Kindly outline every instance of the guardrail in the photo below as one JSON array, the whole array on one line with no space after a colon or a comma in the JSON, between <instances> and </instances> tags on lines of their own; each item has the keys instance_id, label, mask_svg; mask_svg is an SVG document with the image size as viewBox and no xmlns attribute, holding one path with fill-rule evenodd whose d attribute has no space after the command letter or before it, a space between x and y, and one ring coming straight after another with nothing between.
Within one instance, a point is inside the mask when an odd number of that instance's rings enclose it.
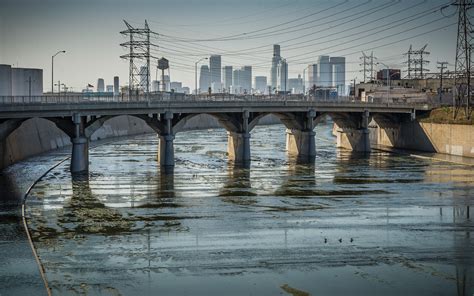
<instances>
[{"instance_id":1,"label":"guardrail","mask_svg":"<svg viewBox=\"0 0 474 296\"><path fill-rule=\"evenodd\" d=\"M379 103L363 102L356 100L352 97L339 97L336 99L321 99L304 95L269 95L265 96L259 95L230 95L226 94L206 95L190 95L167 93L162 94L153 94L137 96L119 96L83 95L68 95L20 96L0 96L0 106L29 106L42 105L101 104L109 104L158 103L162 102L171 103L194 103L199 102L203 103L220 102L242 102L255 103L270 102L305 103L327 103L328 105L347 104L352 104L361 106L366 105L405 106L426 106L428 102L412 103L399 102Z\"/></svg>"}]
</instances>

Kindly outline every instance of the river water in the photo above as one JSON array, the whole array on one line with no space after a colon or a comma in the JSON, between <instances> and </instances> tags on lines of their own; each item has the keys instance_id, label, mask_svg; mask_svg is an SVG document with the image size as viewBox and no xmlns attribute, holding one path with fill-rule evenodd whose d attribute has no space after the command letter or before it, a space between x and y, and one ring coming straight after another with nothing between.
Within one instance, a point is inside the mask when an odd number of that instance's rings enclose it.
<instances>
[{"instance_id":1,"label":"river water","mask_svg":"<svg viewBox=\"0 0 474 296\"><path fill-rule=\"evenodd\" d=\"M285 154L285 129L283 125L256 126L251 139L252 160L251 169L235 168L228 164L226 154L227 133L220 129L183 132L176 135L175 146L176 167L173 175L161 175L156 159L158 141L155 135L146 135L106 144L91 150L89 175L71 178L67 161L51 171L32 190L27 201L28 224L54 295L388 295L474 295L474 247L474 224L470 210L474 200L474 167L377 151L367 155L336 149L330 125L321 125L316 128L317 157L314 165L297 164Z\"/></svg>"}]
</instances>

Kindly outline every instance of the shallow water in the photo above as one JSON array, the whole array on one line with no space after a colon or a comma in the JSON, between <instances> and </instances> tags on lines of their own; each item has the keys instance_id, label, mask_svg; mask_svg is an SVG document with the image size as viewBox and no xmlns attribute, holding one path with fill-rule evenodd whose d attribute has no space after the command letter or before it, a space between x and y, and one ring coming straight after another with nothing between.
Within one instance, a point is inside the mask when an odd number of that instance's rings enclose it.
<instances>
[{"instance_id":1,"label":"shallow water","mask_svg":"<svg viewBox=\"0 0 474 296\"><path fill-rule=\"evenodd\" d=\"M173 175L161 175L156 161L157 137L149 135L119 141L90 150L90 175L71 179L67 162L52 171L33 189L27 200L27 213L33 237L54 294L125 295L299 295L402 295L473 295L474 239L470 236L474 226L470 211L474 197L474 168L470 166L380 152L364 155L336 149L329 124L317 127L317 157L314 165L298 165L285 154L285 127L276 125L256 127L251 138L252 164L250 169L232 168L226 160L226 133L222 129L178 133L175 142L176 169Z\"/></svg>"}]
</instances>

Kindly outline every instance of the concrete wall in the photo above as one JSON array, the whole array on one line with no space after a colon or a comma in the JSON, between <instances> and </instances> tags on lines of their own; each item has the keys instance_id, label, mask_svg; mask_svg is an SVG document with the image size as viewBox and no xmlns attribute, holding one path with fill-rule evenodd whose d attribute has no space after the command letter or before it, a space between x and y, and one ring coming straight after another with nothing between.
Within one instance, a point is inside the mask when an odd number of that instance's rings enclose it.
<instances>
[{"instance_id":1,"label":"concrete wall","mask_svg":"<svg viewBox=\"0 0 474 296\"><path fill-rule=\"evenodd\" d=\"M30 95L30 81L31 83L31 96L41 96L43 93L43 69L18 68L12 68L11 71L12 95L15 96L26 96Z\"/></svg>"},{"instance_id":2,"label":"concrete wall","mask_svg":"<svg viewBox=\"0 0 474 296\"><path fill-rule=\"evenodd\" d=\"M372 125L370 137L371 141L371 145L379 145L389 147L447 154L468 157L474 157L474 126L470 125L455 125L428 123L420 123L416 121L404 123L399 127L388 127L382 128Z\"/></svg>"},{"instance_id":3,"label":"concrete wall","mask_svg":"<svg viewBox=\"0 0 474 296\"><path fill-rule=\"evenodd\" d=\"M34 118L26 121L3 141L0 141L0 169L19 161L35 155L66 146L71 145L69 137L60 130L50 121L43 119ZM92 135L90 139L95 140L121 136L135 135L154 132L143 120L129 116L119 116L106 121L103 126ZM220 124L214 117L204 114L191 118L184 127L184 130L216 128L221 128ZM279 119L274 116L269 116L262 119L262 124L269 124L280 123Z\"/></svg>"}]
</instances>

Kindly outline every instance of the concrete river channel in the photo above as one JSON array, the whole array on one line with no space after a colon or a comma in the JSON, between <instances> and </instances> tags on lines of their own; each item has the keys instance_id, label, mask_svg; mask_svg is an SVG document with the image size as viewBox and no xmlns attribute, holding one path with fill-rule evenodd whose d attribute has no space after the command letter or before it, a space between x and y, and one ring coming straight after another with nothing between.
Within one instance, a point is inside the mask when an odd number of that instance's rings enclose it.
<instances>
[{"instance_id":1,"label":"concrete river channel","mask_svg":"<svg viewBox=\"0 0 474 296\"><path fill-rule=\"evenodd\" d=\"M285 154L285 129L283 125L259 126L253 131L251 140L252 162L250 169L234 168L226 160L227 135L224 129L181 132L175 139L176 168L173 175L162 175L156 160L158 140L155 135L144 135L111 141L91 150L89 175L71 178L67 160L49 171L31 190L26 199L25 214L30 233L52 295L429 295L474 295L474 224L470 208L474 200L474 168L471 162L451 163L430 158L376 151L369 154L359 154L335 148L330 124L318 126L316 130L317 157L314 165L297 164ZM68 154L57 151L18 163L3 171L0 232L0 295L47 295L23 228L20 210L22 197L16 197L15 192L25 192L32 179Z\"/></svg>"}]
</instances>

